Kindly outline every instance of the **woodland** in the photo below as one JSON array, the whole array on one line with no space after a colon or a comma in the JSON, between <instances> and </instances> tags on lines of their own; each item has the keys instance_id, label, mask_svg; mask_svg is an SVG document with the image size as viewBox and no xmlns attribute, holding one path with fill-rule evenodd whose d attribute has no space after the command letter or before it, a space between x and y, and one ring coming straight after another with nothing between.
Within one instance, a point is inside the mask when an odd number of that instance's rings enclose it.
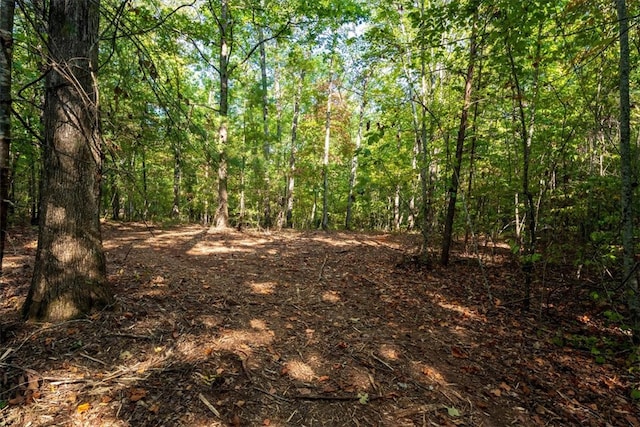
<instances>
[{"instance_id":1,"label":"woodland","mask_svg":"<svg viewBox=\"0 0 640 427\"><path fill-rule=\"evenodd\" d=\"M356 426L547 425L640 426L640 305L638 255L640 140L640 3L621 0L369 0L191 0L0 0L0 419L3 425L206 426Z\"/></svg>"}]
</instances>

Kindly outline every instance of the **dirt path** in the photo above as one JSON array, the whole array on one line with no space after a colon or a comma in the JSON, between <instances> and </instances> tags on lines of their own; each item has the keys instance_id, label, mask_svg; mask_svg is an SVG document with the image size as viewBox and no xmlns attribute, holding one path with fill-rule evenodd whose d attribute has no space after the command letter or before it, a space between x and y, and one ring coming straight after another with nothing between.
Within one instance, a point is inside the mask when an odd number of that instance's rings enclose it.
<instances>
[{"instance_id":1,"label":"dirt path","mask_svg":"<svg viewBox=\"0 0 640 427\"><path fill-rule=\"evenodd\" d=\"M4 425L149 426L383 426L623 425L640 426L638 405L630 399L630 388L638 378L623 363L628 354L610 355L597 364L592 351L558 341L577 336L622 343L625 338L615 327L604 328L585 312L564 303L562 291L541 310L526 317L519 314L507 303L519 297L517 268L506 255L486 254L482 269L476 259L457 253L451 268L421 269L409 261L414 237L398 234L209 232L198 226L152 229L140 224L105 224L105 246L118 304L114 311L94 314L91 318L43 327L22 324L16 315L26 293L35 247L33 232L18 229L12 236L2 292L3 340L0 346L2 382L0 399L8 404L0 413ZM553 274L573 291L575 285L559 272Z\"/></svg>"}]
</instances>

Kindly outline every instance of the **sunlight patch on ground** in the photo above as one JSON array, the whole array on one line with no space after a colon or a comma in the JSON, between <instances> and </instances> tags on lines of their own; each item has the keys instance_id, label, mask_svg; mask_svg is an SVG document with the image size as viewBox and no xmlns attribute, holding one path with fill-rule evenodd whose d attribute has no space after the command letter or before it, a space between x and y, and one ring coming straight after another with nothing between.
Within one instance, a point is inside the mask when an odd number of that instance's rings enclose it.
<instances>
[{"instance_id":1,"label":"sunlight patch on ground","mask_svg":"<svg viewBox=\"0 0 640 427\"><path fill-rule=\"evenodd\" d=\"M199 242L186 252L187 255L201 256L205 255L216 254L239 253L239 252L248 253L253 252L253 250L247 249L241 249L237 247L216 246L212 246L204 242Z\"/></svg>"},{"instance_id":2,"label":"sunlight patch on ground","mask_svg":"<svg viewBox=\"0 0 640 427\"><path fill-rule=\"evenodd\" d=\"M388 360L398 360L400 357L400 353L396 347L392 345L388 344L382 344L379 349L379 352L382 357Z\"/></svg>"},{"instance_id":3,"label":"sunlight patch on ground","mask_svg":"<svg viewBox=\"0 0 640 427\"><path fill-rule=\"evenodd\" d=\"M245 349L257 346L267 346L273 343L275 333L270 330L255 331L241 330L231 330L223 333L216 341L213 349L234 352L239 349Z\"/></svg>"},{"instance_id":4,"label":"sunlight patch on ground","mask_svg":"<svg viewBox=\"0 0 640 427\"><path fill-rule=\"evenodd\" d=\"M446 385L447 382L442 374L436 369L431 366L421 362L412 362L412 368L415 378L423 378L428 382L442 385Z\"/></svg>"},{"instance_id":5,"label":"sunlight patch on ground","mask_svg":"<svg viewBox=\"0 0 640 427\"><path fill-rule=\"evenodd\" d=\"M203 339L201 335L183 334L177 340L175 346L176 351L182 355L178 358L182 361L192 363L206 359L210 355L210 350L203 345Z\"/></svg>"},{"instance_id":6,"label":"sunlight patch on ground","mask_svg":"<svg viewBox=\"0 0 640 427\"><path fill-rule=\"evenodd\" d=\"M251 327L254 329L265 331L269 329L268 328L265 321L261 319L252 319L250 322Z\"/></svg>"},{"instance_id":7,"label":"sunlight patch on ground","mask_svg":"<svg viewBox=\"0 0 640 427\"><path fill-rule=\"evenodd\" d=\"M341 299L340 294L336 291L330 290L332 291L326 291L322 296L322 300L326 302L333 303L338 303Z\"/></svg>"},{"instance_id":8,"label":"sunlight patch on ground","mask_svg":"<svg viewBox=\"0 0 640 427\"><path fill-rule=\"evenodd\" d=\"M270 295L274 293L276 286L277 286L275 282L254 282L249 284L252 290L252 293L259 295Z\"/></svg>"},{"instance_id":9,"label":"sunlight patch on ground","mask_svg":"<svg viewBox=\"0 0 640 427\"><path fill-rule=\"evenodd\" d=\"M206 328L214 328L222 324L222 320L220 317L212 315L202 315L198 317L198 319Z\"/></svg>"},{"instance_id":10,"label":"sunlight patch on ground","mask_svg":"<svg viewBox=\"0 0 640 427\"><path fill-rule=\"evenodd\" d=\"M349 380L350 384L354 389L359 390L367 390L371 389L374 385L375 381L371 374L367 372L354 369L350 369L349 376Z\"/></svg>"},{"instance_id":11,"label":"sunlight patch on ground","mask_svg":"<svg viewBox=\"0 0 640 427\"><path fill-rule=\"evenodd\" d=\"M310 382L314 380L317 376L311 366L301 361L297 360L293 360L286 363L284 368L283 373L289 376L294 379L305 382Z\"/></svg>"},{"instance_id":12,"label":"sunlight patch on ground","mask_svg":"<svg viewBox=\"0 0 640 427\"><path fill-rule=\"evenodd\" d=\"M444 309L453 311L461 315L465 319L470 319L480 321L486 321L486 319L473 310L467 307L457 304L449 302L443 300L442 296L436 293L426 292L430 299Z\"/></svg>"}]
</instances>

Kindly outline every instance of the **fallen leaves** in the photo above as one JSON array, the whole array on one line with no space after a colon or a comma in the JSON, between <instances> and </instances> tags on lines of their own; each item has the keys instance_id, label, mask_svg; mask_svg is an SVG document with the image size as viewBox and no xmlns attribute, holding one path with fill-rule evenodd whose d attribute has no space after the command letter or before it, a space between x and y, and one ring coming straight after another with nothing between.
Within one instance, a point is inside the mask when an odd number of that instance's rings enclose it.
<instances>
[{"instance_id":1,"label":"fallen leaves","mask_svg":"<svg viewBox=\"0 0 640 427\"><path fill-rule=\"evenodd\" d=\"M469 356L464 350L459 347L455 346L452 346L451 349L451 355L452 353L453 357L463 359L467 359Z\"/></svg>"},{"instance_id":2,"label":"fallen leaves","mask_svg":"<svg viewBox=\"0 0 640 427\"><path fill-rule=\"evenodd\" d=\"M86 402L77 406L76 411L79 414L85 413L86 412L91 408L91 404L87 402Z\"/></svg>"},{"instance_id":3,"label":"fallen leaves","mask_svg":"<svg viewBox=\"0 0 640 427\"><path fill-rule=\"evenodd\" d=\"M552 342L558 332L565 343L573 336L597 334L582 327L599 327L598 313L569 309L563 314L546 305L540 317L512 311L518 272L511 263L486 265L494 300L490 305L478 284L477 262L460 264L450 269L409 266L400 273L386 261L405 245L389 246L394 241L410 242L411 236L389 235L374 245L345 246L346 237L332 232L317 236L292 233L221 234L210 237L162 230L162 240L141 226L136 250L124 256L131 234L119 230L110 241L110 261L127 259L126 266L111 266L122 311L104 312L24 341L28 334L16 334L10 360L0 359L4 363L31 367L42 376L12 368L3 401L11 405L6 411L48 411L69 425L67 417L81 414L87 426L102 416L127 415L130 424L209 425L218 421L227 425L310 425L312 415L334 421L334 426L382 418L390 425L476 425L489 417L493 425L564 425L576 422L586 425L626 425L638 427L639 380L615 353L607 365L595 366L588 351ZM237 347L221 348L210 343L243 330L254 332ZM203 247L225 247L214 256L190 256L194 242ZM267 340L256 339L265 326L275 334ZM318 282L318 267L329 252L322 281ZM259 293L255 283L278 283ZM604 336L615 340L615 330L598 330ZM369 235L357 235L361 241L372 242ZM299 410L303 398L310 411ZM336 247L349 247L349 252L336 252ZM331 399L344 402L340 405L326 404ZM238 348L251 356L240 358Z\"/></svg>"},{"instance_id":4,"label":"fallen leaves","mask_svg":"<svg viewBox=\"0 0 640 427\"><path fill-rule=\"evenodd\" d=\"M143 388L134 388L129 391L129 398L132 402L136 402L141 400L145 398L147 394L147 391Z\"/></svg>"}]
</instances>

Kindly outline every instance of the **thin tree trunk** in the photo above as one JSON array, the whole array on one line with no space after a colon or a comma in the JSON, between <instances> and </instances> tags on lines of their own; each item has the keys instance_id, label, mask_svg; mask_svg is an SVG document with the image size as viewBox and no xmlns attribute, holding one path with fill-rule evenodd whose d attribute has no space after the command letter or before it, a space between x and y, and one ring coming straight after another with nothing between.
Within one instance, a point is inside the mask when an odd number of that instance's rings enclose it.
<instances>
[{"instance_id":1,"label":"thin tree trunk","mask_svg":"<svg viewBox=\"0 0 640 427\"><path fill-rule=\"evenodd\" d=\"M229 216L227 183L228 175L227 153L228 133L228 100L229 80L228 69L230 57L230 19L228 7L228 0L221 0L221 12L219 20L220 40L219 77L220 77L219 98L219 108L220 122L218 134L218 204L214 219L214 224L216 228L227 228L229 225Z\"/></svg>"},{"instance_id":2,"label":"thin tree trunk","mask_svg":"<svg viewBox=\"0 0 640 427\"><path fill-rule=\"evenodd\" d=\"M414 189L410 202L409 228L412 229L416 226L416 217L420 219L420 213L416 207L416 196L418 193L418 188L420 185L420 194L426 193L426 189L422 188L423 179L426 175L423 170L422 164L424 159L421 155L423 146L422 141L423 137L421 123L416 105L418 102L416 99L416 92L408 66L413 62L411 54L411 50L407 50L406 55L401 57L403 70L405 77L409 83L408 85L409 99L411 100L412 122L415 137L414 144L412 162L412 169L416 178L412 185ZM401 19L400 24L400 28L406 43L409 44L409 38L403 21ZM401 7L399 10L402 15L403 11Z\"/></svg>"},{"instance_id":3,"label":"thin tree trunk","mask_svg":"<svg viewBox=\"0 0 640 427\"><path fill-rule=\"evenodd\" d=\"M478 106L478 102L475 102L472 123L472 134L471 145L469 155L469 167L466 199L468 203L472 200L472 194L475 169L475 159L477 143L477 128ZM466 250L468 243L471 232L471 222L467 221L464 244ZM481 80L481 65L480 63L476 87L478 88L481 83L478 82Z\"/></svg>"},{"instance_id":4,"label":"thin tree trunk","mask_svg":"<svg viewBox=\"0 0 640 427\"><path fill-rule=\"evenodd\" d=\"M100 229L100 199L102 144L98 121L98 96L95 72L97 66L99 1L81 1L51 0L48 21L48 57L51 61L46 79L46 94L44 114L45 134L43 184L38 244L32 283L23 308L24 317L32 320L57 321L82 316L94 309L110 305L114 301L107 281L105 260Z\"/></svg>"},{"instance_id":5,"label":"thin tree trunk","mask_svg":"<svg viewBox=\"0 0 640 427\"><path fill-rule=\"evenodd\" d=\"M358 126L355 144L355 151L352 159L349 180L349 185L347 206L345 222L345 227L347 230L351 229L352 215L353 204L355 200L354 189L356 183L358 166L358 157L362 142L362 137L364 121L364 114L367 103L366 93L368 80L368 75L363 76L361 102L358 117Z\"/></svg>"},{"instance_id":6,"label":"thin tree trunk","mask_svg":"<svg viewBox=\"0 0 640 427\"><path fill-rule=\"evenodd\" d=\"M287 179L286 202L286 213L285 217L286 221L286 227L291 228L293 227L293 222L292 218L293 214L296 166L297 144L297 132L300 113L300 107L303 85L304 87L305 74L304 69L301 73L297 90L295 97L291 133L291 143L289 161L289 174Z\"/></svg>"},{"instance_id":7,"label":"thin tree trunk","mask_svg":"<svg viewBox=\"0 0 640 427\"><path fill-rule=\"evenodd\" d=\"M149 210L150 204L148 196L148 183L147 174L146 155L146 151L143 145L141 150L142 172L142 181L143 187L142 185L143 195L143 211L142 220L148 220Z\"/></svg>"},{"instance_id":8,"label":"thin tree trunk","mask_svg":"<svg viewBox=\"0 0 640 427\"><path fill-rule=\"evenodd\" d=\"M9 159L11 139L11 110L12 98L11 94L13 45L13 32L15 1L11 0L1 0L0 5L0 121L0 275L2 271L2 266L6 237L8 211L10 163Z\"/></svg>"},{"instance_id":9,"label":"thin tree trunk","mask_svg":"<svg viewBox=\"0 0 640 427\"><path fill-rule=\"evenodd\" d=\"M173 189L173 203L171 215L174 219L178 219L180 216L180 195L182 176L182 159L180 147L177 141L173 148L174 154Z\"/></svg>"},{"instance_id":10,"label":"thin tree trunk","mask_svg":"<svg viewBox=\"0 0 640 427\"><path fill-rule=\"evenodd\" d=\"M626 4L625 0L616 0L617 12L619 24L620 46L619 70L620 112L620 146L621 168L621 190L623 265L624 278L628 305L631 317L630 322L634 336L634 342L640 342L640 299L635 259L634 234L633 189L632 178L630 136L630 93L629 82L630 70L629 23Z\"/></svg>"},{"instance_id":11,"label":"thin tree trunk","mask_svg":"<svg viewBox=\"0 0 640 427\"><path fill-rule=\"evenodd\" d=\"M536 233L537 219L535 205L529 183L530 179L530 157L535 125L536 111L536 102L538 89L539 71L539 65L534 65L535 72L533 76L532 91L532 101L529 106L529 120L527 125L525 106L523 101L524 95L519 80L511 45L507 40L507 48L514 84L514 97L517 101L517 107L520 119L522 151L523 155L522 164L522 193L525 199L525 218L528 224L524 228L525 236L522 240L524 245L523 254L522 270L525 276L525 289L523 303L523 310L528 310L530 305L531 285L533 277L533 257L536 251ZM536 48L536 58L540 57L541 44L542 24L538 28L538 36Z\"/></svg>"},{"instance_id":12,"label":"thin tree trunk","mask_svg":"<svg viewBox=\"0 0 640 427\"><path fill-rule=\"evenodd\" d=\"M259 49L261 76L262 108L263 134L263 152L264 158L263 177L264 181L263 206L263 219L262 223L265 228L270 228L272 225L270 191L270 180L269 169L271 147L270 140L268 109L268 85L267 76L266 49L263 28L259 27Z\"/></svg>"},{"instance_id":13,"label":"thin tree trunk","mask_svg":"<svg viewBox=\"0 0 640 427\"><path fill-rule=\"evenodd\" d=\"M448 265L450 254L455 213L462 161L464 145L468 123L468 113L471 103L471 97L473 85L474 70L477 46L476 45L476 31L474 25L470 42L470 49L469 62L466 77L462 109L456 144L456 150L454 164L449 192L449 201L446 214L441 256L441 264L445 266Z\"/></svg>"},{"instance_id":14,"label":"thin tree trunk","mask_svg":"<svg viewBox=\"0 0 640 427\"><path fill-rule=\"evenodd\" d=\"M431 213L431 194L433 174L429 159L428 148L427 115L428 111L426 105L427 99L426 48L423 42L421 43L420 50L420 65L421 91L420 139L421 159L420 171L422 200L421 219L421 231L423 239L422 248L420 255L421 262L424 264L430 264L429 253L429 237ZM421 17L424 17L425 11L424 0L421 0Z\"/></svg>"},{"instance_id":15,"label":"thin tree trunk","mask_svg":"<svg viewBox=\"0 0 640 427\"><path fill-rule=\"evenodd\" d=\"M328 95L327 99L326 112L325 128L324 151L322 167L323 187L323 208L321 226L323 230L328 230L328 195L329 191L328 180L329 164L330 142L330 135L332 104L332 98L335 62L335 55L334 51L336 42L334 39L331 55L329 74Z\"/></svg>"},{"instance_id":16,"label":"thin tree trunk","mask_svg":"<svg viewBox=\"0 0 640 427\"><path fill-rule=\"evenodd\" d=\"M400 197L401 192L401 188L400 184L396 184L396 186L393 201L393 230L399 232L402 221L402 217L400 209L401 195Z\"/></svg>"}]
</instances>

